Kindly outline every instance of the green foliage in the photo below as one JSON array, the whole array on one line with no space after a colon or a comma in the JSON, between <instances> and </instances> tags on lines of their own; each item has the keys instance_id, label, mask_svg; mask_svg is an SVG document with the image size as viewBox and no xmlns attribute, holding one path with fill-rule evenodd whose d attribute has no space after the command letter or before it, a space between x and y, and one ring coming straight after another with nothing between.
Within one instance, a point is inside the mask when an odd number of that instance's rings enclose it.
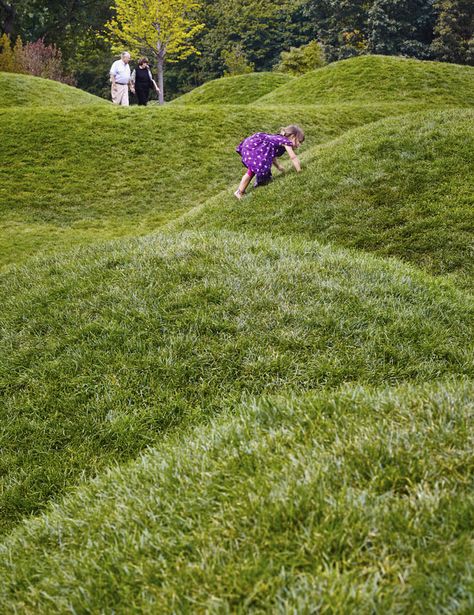
<instances>
[{"instance_id":1,"label":"green foliage","mask_svg":"<svg viewBox=\"0 0 474 615\"><path fill-rule=\"evenodd\" d=\"M290 51L282 51L279 63L275 65L274 70L279 72L288 73L295 75L300 75L321 67L325 64L324 53L320 44L316 40L297 48L291 46Z\"/></svg>"},{"instance_id":2,"label":"green foliage","mask_svg":"<svg viewBox=\"0 0 474 615\"><path fill-rule=\"evenodd\" d=\"M254 69L254 63L249 63L246 55L241 43L239 43L232 46L231 50L223 50L221 55L225 67L224 76L231 76L251 73Z\"/></svg>"},{"instance_id":3,"label":"green foliage","mask_svg":"<svg viewBox=\"0 0 474 615\"><path fill-rule=\"evenodd\" d=\"M322 43L326 59L330 62L361 54L366 51L368 31L367 26L368 10L372 3L365 0L309 0L305 5L305 16L313 26L316 39Z\"/></svg>"},{"instance_id":4,"label":"green foliage","mask_svg":"<svg viewBox=\"0 0 474 615\"><path fill-rule=\"evenodd\" d=\"M312 39L302 12L302 2L297 0L207 0L203 2L202 19L206 24L206 28L197 39L197 47L202 53L195 61L196 70L203 75L206 81L223 75L224 69L222 53L231 50L236 45L240 45L247 57L247 61L259 71L270 71L282 49L308 42Z\"/></svg>"},{"instance_id":5,"label":"green foliage","mask_svg":"<svg viewBox=\"0 0 474 615\"><path fill-rule=\"evenodd\" d=\"M430 44L432 40L435 20L434 0L374 0L368 12L367 26L368 30L368 52L390 55L402 54L421 59L428 59L430 55Z\"/></svg>"},{"instance_id":6,"label":"green foliage","mask_svg":"<svg viewBox=\"0 0 474 615\"><path fill-rule=\"evenodd\" d=\"M438 12L438 16L435 28L435 37L430 48L436 59L443 61L474 65L469 50L470 40L472 45L474 30L474 4L469 0L438 0L435 5Z\"/></svg>"},{"instance_id":7,"label":"green foliage","mask_svg":"<svg viewBox=\"0 0 474 615\"><path fill-rule=\"evenodd\" d=\"M204 28L204 24L198 22L195 17L200 5L197 0L174 0L166 2L159 0L115 0L114 4L115 16L105 24L106 31L115 51L122 51L124 45L132 52L136 54L146 53L152 55L156 60L157 68L160 104L164 103L164 85L163 74L165 62L183 59L197 51L191 42L197 33Z\"/></svg>"},{"instance_id":8,"label":"green foliage","mask_svg":"<svg viewBox=\"0 0 474 615\"><path fill-rule=\"evenodd\" d=\"M21 40L19 37L13 47L12 46L10 38L7 34L3 34L0 38L0 71L11 73L20 73L25 72L24 69L21 55L22 47Z\"/></svg>"}]
</instances>

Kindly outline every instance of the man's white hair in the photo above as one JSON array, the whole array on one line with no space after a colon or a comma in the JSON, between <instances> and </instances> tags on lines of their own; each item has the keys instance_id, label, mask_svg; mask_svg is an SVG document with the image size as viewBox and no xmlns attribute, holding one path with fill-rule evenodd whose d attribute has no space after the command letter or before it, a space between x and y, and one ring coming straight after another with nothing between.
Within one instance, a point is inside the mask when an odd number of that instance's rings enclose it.
<instances>
[{"instance_id":1,"label":"man's white hair","mask_svg":"<svg viewBox=\"0 0 474 615\"><path fill-rule=\"evenodd\" d=\"M122 58L126 56L131 57L130 53L127 51L123 51L122 53L121 51L121 56Z\"/></svg>"}]
</instances>

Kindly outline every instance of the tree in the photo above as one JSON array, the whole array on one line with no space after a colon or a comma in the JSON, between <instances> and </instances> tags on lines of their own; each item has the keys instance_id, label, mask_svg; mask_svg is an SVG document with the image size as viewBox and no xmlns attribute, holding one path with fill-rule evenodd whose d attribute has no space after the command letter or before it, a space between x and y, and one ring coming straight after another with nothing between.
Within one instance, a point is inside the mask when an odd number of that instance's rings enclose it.
<instances>
[{"instance_id":1,"label":"tree","mask_svg":"<svg viewBox=\"0 0 474 615\"><path fill-rule=\"evenodd\" d=\"M368 49L370 53L389 55L405 55L425 59L431 57L430 46L433 36L433 30L435 18L434 0L374 0L368 12L367 28L369 45Z\"/></svg>"},{"instance_id":2,"label":"tree","mask_svg":"<svg viewBox=\"0 0 474 615\"><path fill-rule=\"evenodd\" d=\"M16 8L12 1L8 2L5 0L0 0L0 17L2 28L3 33L9 36L12 36L14 32L15 24L17 13Z\"/></svg>"},{"instance_id":3,"label":"tree","mask_svg":"<svg viewBox=\"0 0 474 615\"><path fill-rule=\"evenodd\" d=\"M447 62L472 64L472 47L474 43L473 37L474 31L474 5L471 0L438 0L435 5L438 11L438 15L434 31L435 36L431 46L434 57L439 60Z\"/></svg>"},{"instance_id":4,"label":"tree","mask_svg":"<svg viewBox=\"0 0 474 615\"><path fill-rule=\"evenodd\" d=\"M308 0L304 8L305 15L314 28L314 38L321 42L327 62L331 62L367 52L367 26L368 10L374 0Z\"/></svg>"},{"instance_id":5,"label":"tree","mask_svg":"<svg viewBox=\"0 0 474 615\"><path fill-rule=\"evenodd\" d=\"M120 50L124 45L133 53L139 54L144 53L150 54L155 58L157 65L158 84L160 89L160 104L164 103L164 93L163 76L165 61L173 62L187 57L197 51L190 41L205 25L196 21L195 14L200 5L196 0L115 0L115 16L105 26L115 50Z\"/></svg>"},{"instance_id":6,"label":"tree","mask_svg":"<svg viewBox=\"0 0 474 615\"><path fill-rule=\"evenodd\" d=\"M233 46L231 50L224 50L222 53L222 58L227 70L224 72L224 76L229 76L234 75L245 74L253 72L255 67L253 63L249 63L241 43L238 43Z\"/></svg>"},{"instance_id":7,"label":"tree","mask_svg":"<svg viewBox=\"0 0 474 615\"><path fill-rule=\"evenodd\" d=\"M254 65L256 71L266 71L271 70L283 49L308 43L312 38L312 29L303 13L303 7L306 0L202 0L201 18L206 24L206 29L197 36L196 46L201 52L200 56L191 58L195 78L201 82L222 76L225 70L223 59L237 47L241 49L250 65Z\"/></svg>"},{"instance_id":8,"label":"tree","mask_svg":"<svg viewBox=\"0 0 474 615\"><path fill-rule=\"evenodd\" d=\"M325 64L324 54L321 45L316 41L311 41L309 44L298 47L291 47L289 51L282 51L280 62L274 67L274 71L288 73L295 75L300 75L321 67Z\"/></svg>"}]
</instances>

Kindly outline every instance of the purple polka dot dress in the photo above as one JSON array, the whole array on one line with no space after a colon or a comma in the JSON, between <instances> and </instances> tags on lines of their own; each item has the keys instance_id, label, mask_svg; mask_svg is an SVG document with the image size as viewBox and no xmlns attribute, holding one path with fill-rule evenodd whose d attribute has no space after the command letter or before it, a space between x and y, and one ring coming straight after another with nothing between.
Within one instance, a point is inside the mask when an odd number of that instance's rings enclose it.
<instances>
[{"instance_id":1,"label":"purple polka dot dress","mask_svg":"<svg viewBox=\"0 0 474 615\"><path fill-rule=\"evenodd\" d=\"M267 183L272 178L271 171L272 163L274 158L282 156L286 152L284 145L293 146L292 142L286 137L280 135L261 133L256 133L243 140L236 148L237 153L241 155L243 164L256 175L255 186L261 185Z\"/></svg>"}]
</instances>

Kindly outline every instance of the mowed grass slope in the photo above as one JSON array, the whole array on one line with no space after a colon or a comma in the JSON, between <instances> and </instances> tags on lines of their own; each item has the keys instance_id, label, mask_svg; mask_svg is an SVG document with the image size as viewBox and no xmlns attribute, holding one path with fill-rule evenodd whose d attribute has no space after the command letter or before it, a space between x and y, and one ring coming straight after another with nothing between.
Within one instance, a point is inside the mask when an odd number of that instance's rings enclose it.
<instances>
[{"instance_id":1,"label":"mowed grass slope","mask_svg":"<svg viewBox=\"0 0 474 615\"><path fill-rule=\"evenodd\" d=\"M90 612L150 613L207 612L330 613L469 613L473 611L472 572L473 555L472 528L474 520L472 439L474 435L474 388L471 381L453 382L377 390L349 385L336 392L266 399L241 406L233 415L182 438L172 438L128 466L113 469L37 519L22 525L0 548L0 608L7 613L14 604L29 613Z\"/></svg>"},{"instance_id":2,"label":"mowed grass slope","mask_svg":"<svg viewBox=\"0 0 474 615\"><path fill-rule=\"evenodd\" d=\"M402 265L321 247L318 243L293 240L248 239L241 234L163 234L45 261L2 275L0 377L2 396L1 416L1 523L4 531L83 478L100 470L109 462L131 459L144 447L157 444L167 430L205 421L239 402L242 396L287 390L299 391L336 387L345 382L378 385L405 381L420 382L446 376L474 376L473 302L450 286L433 283L428 276Z\"/></svg>"},{"instance_id":3,"label":"mowed grass slope","mask_svg":"<svg viewBox=\"0 0 474 615\"><path fill-rule=\"evenodd\" d=\"M107 101L84 91L55 81L34 77L30 75L16 74L0 72L0 90L2 94L0 101L0 108L19 107L34 107L98 105L104 106L111 105ZM28 114L30 110L23 110L22 114Z\"/></svg>"},{"instance_id":4,"label":"mowed grass slope","mask_svg":"<svg viewBox=\"0 0 474 615\"><path fill-rule=\"evenodd\" d=\"M469 288L471 220L468 175L471 171L472 111L457 109L436 113L453 94L440 91L429 111L426 95L399 105L394 83L390 94L374 105L361 99L348 103L248 106L226 104L121 110L111 106L65 109L0 110L0 124L8 128L0 151L9 168L2 169L3 263L13 263L0 273L0 488L0 612L225 612L431 613L472 612L472 599L474 306ZM302 175L290 173L239 202L231 195L243 169L234 148L241 138L257 130L273 131L295 120L306 128ZM105 242L112 236L140 234L162 226L162 231L146 237ZM71 251L72 244L99 241L98 245ZM48 258L28 259L44 251L57 252ZM426 106L425 113L395 117ZM470 93L457 91L457 100L469 100ZM385 121L356 128L391 114Z\"/></svg>"},{"instance_id":5,"label":"mowed grass slope","mask_svg":"<svg viewBox=\"0 0 474 615\"><path fill-rule=\"evenodd\" d=\"M264 72L239 75L226 77L210 81L173 100L171 104L248 104L253 102L279 87L292 81L294 77L281 73L271 73Z\"/></svg>"},{"instance_id":6,"label":"mowed grass slope","mask_svg":"<svg viewBox=\"0 0 474 615\"><path fill-rule=\"evenodd\" d=\"M223 195L210 200L206 206L195 210L178 222L177 228L228 229L255 233L290 234L319 239L385 256L396 256L434 273L455 275L459 283L472 290L474 277L474 197L473 188L474 166L474 111L467 110L410 114L396 119L389 119L354 130L327 144L303 153L303 172L298 175L290 170L286 176L277 176L271 186L255 190L250 189L243 201L236 203L231 196Z\"/></svg>"},{"instance_id":7,"label":"mowed grass slope","mask_svg":"<svg viewBox=\"0 0 474 615\"><path fill-rule=\"evenodd\" d=\"M0 246L0 264L21 263L37 253L61 251L74 245L151 232L239 180L242 167L235 150L236 145L249 134L259 130L277 132L282 125L297 121L304 126L310 143L322 143L351 128L399 111L395 106L369 109L360 106L350 109L301 107L246 110L237 106L225 106L194 108L177 107L121 109L99 106L70 109L13 109L0 111L0 130L4 138L0 142Z\"/></svg>"},{"instance_id":8,"label":"mowed grass slope","mask_svg":"<svg viewBox=\"0 0 474 615\"><path fill-rule=\"evenodd\" d=\"M319 104L355 102L370 104L385 102L395 102L399 104L410 102L419 102L427 105L474 106L474 67L456 65L437 62L430 62L379 55L381 56L362 56L334 63L312 72L307 73L259 99L255 104L262 105L285 104Z\"/></svg>"}]
</instances>

